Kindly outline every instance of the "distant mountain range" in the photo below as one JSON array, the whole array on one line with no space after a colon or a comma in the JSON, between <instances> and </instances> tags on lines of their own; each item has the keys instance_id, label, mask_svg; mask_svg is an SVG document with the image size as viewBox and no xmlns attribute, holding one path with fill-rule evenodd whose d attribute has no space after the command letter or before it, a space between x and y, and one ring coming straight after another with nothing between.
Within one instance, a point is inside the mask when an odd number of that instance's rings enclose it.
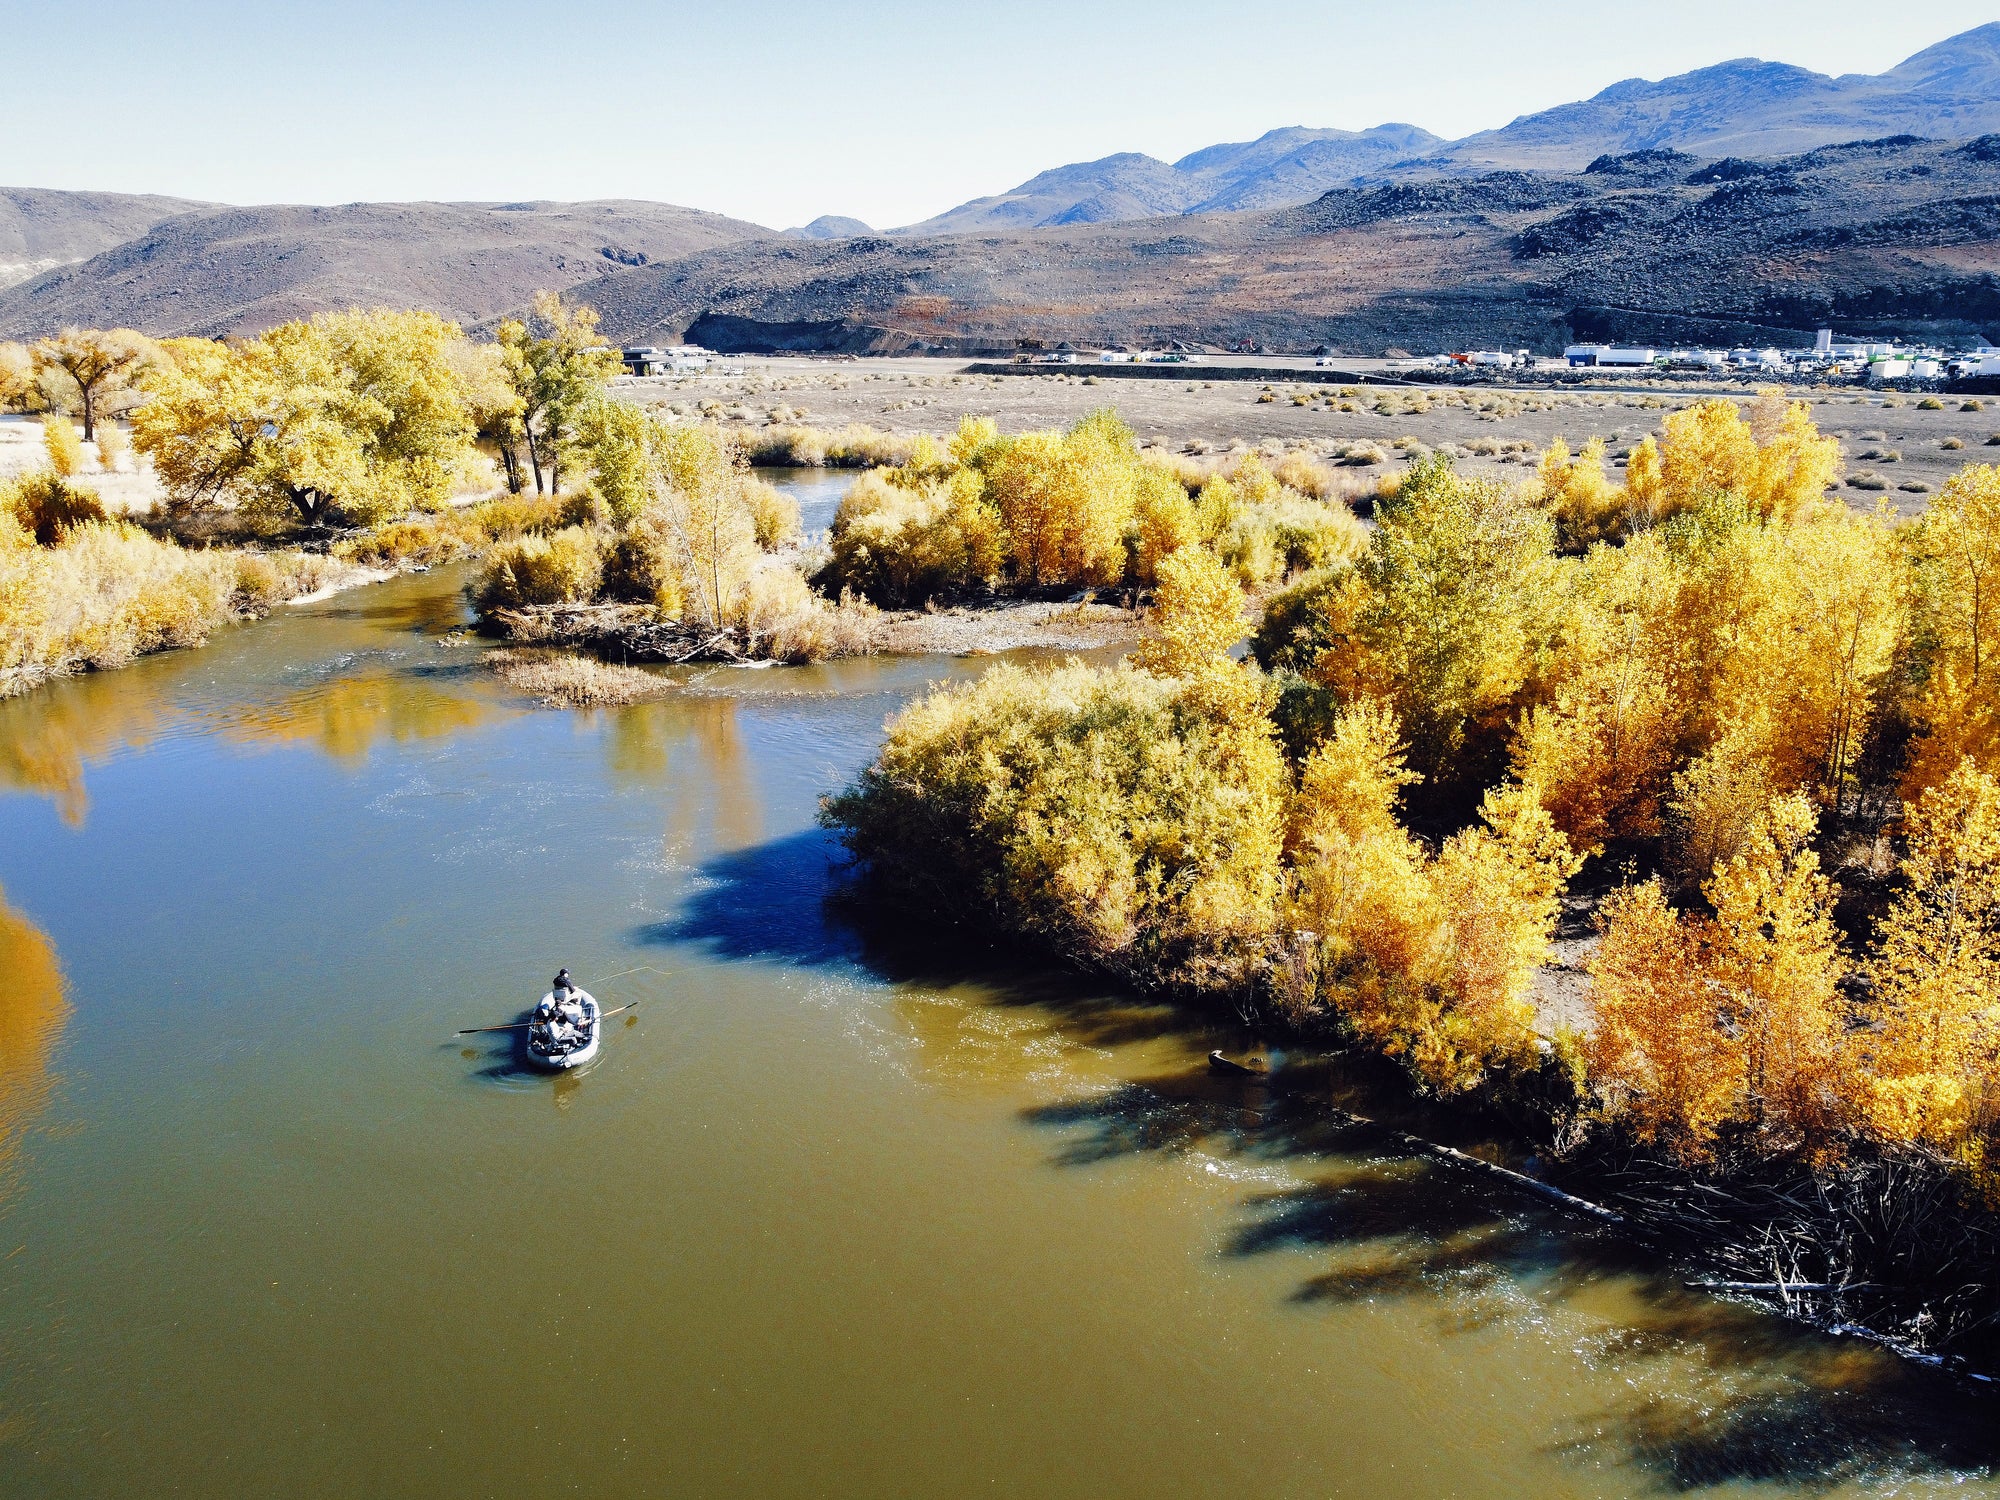
<instances>
[{"instance_id":1,"label":"distant mountain range","mask_svg":"<svg viewBox=\"0 0 2000 1500\"><path fill-rule=\"evenodd\" d=\"M1411 125L1385 125L1363 132L1291 127L1271 131L1253 142L1210 146L1169 164L1138 153L1126 153L1046 171L1004 194L973 200L938 216L891 232L907 236L978 232L1278 206L1305 201L1332 187L1444 145L1442 139Z\"/></svg>"},{"instance_id":2,"label":"distant mountain range","mask_svg":"<svg viewBox=\"0 0 2000 1500\"><path fill-rule=\"evenodd\" d=\"M1831 77L1786 64L1742 58L1655 82L1635 78L1615 84L1590 99L1519 117L1504 127L1448 142L1412 125L1383 125L1361 132L1291 128L1271 131L1254 142L1205 148L1170 164L1133 152L1051 169L1004 193L978 199L892 233L908 235L978 232L1298 204L1331 189L1383 177L1476 173L1501 167L1573 172L1601 155L1667 147L1715 157L1786 155L1829 143L1904 134L1955 140L2000 131L2000 23L1989 23L1924 49L1884 74Z\"/></svg>"},{"instance_id":3,"label":"distant mountain range","mask_svg":"<svg viewBox=\"0 0 2000 1500\"><path fill-rule=\"evenodd\" d=\"M873 230L864 222L854 218L835 215L822 215L806 225L785 230L783 234L793 237L819 240L845 238L873 234Z\"/></svg>"},{"instance_id":4,"label":"distant mountain range","mask_svg":"<svg viewBox=\"0 0 2000 1500\"><path fill-rule=\"evenodd\" d=\"M1884 74L1830 77L1782 64L1739 59L1657 82L1637 80L1454 142L1402 123L1357 132L1289 127L1166 162L1130 153L1048 170L1013 189L884 234L833 214L784 232L688 208L635 201L234 207L136 195L0 188L0 337L38 336L70 323L133 326L157 333L246 334L293 316L356 303L426 306L469 325L488 324L544 287L579 290L620 336L704 336L732 346L1005 348L1015 336L1235 339L1439 346L1491 337L1546 344L1561 328L1643 326L1675 309L1749 327L1813 317L1918 316L1938 326L1992 327L1986 307L2000 260L1988 168L2000 130L2000 22L1928 47ZM1689 237L1657 248L1656 283L1631 280L1635 249L1616 228ZM1732 259L1752 250L1793 259L1758 270ZM1907 184L1870 176L1876 161L1905 163ZM1910 301L1916 289L1968 299L1958 306ZM1444 224L1465 243L1440 252ZM1816 148L1873 141L1844 155ZM1737 210L1761 204L1768 226Z\"/></svg>"}]
</instances>

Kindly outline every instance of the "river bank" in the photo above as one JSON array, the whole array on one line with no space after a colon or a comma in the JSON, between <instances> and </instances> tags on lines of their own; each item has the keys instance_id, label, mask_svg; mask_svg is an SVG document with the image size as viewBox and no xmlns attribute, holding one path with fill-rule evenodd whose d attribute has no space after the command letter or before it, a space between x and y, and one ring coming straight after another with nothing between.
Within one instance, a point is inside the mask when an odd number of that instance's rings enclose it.
<instances>
[{"instance_id":1,"label":"river bank","mask_svg":"<svg viewBox=\"0 0 2000 1500\"><path fill-rule=\"evenodd\" d=\"M1250 1033L885 907L859 908L814 808L877 752L883 718L939 680L970 680L986 660L879 656L791 668L649 668L678 684L666 698L586 712L534 712L480 664L459 579L444 569L278 613L259 626L0 704L0 936L27 922L65 985L61 1032L22 1032L0 1014L0 1047L36 1046L32 1100L0 1175L0 1495L48 1499L146 1491L534 1495L584 1478L601 1493L960 1496L1014 1488L1052 1496L1600 1497L1752 1486L1770 1495L2000 1494L1991 1405L1851 1340L1829 1340L1690 1287L1687 1267L1345 1119L1343 1110L1480 1157L1520 1164L1514 1131L1383 1088L1377 1068L1314 1047L1282 1050L1264 1081L1211 1074L1207 1051L1245 1052ZM534 1078L500 1039L453 1037L532 1001L557 963L640 1018L582 1078ZM547 1378L605 1418L591 1439L520 1440L519 1391Z\"/></svg>"}]
</instances>

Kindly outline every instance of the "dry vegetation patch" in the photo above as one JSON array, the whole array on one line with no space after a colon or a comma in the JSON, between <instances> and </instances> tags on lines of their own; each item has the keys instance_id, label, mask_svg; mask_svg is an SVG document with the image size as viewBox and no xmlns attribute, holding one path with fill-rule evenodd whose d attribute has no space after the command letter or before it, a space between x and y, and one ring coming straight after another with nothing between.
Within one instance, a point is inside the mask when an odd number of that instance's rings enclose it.
<instances>
[{"instance_id":1,"label":"dry vegetation patch","mask_svg":"<svg viewBox=\"0 0 2000 1500\"><path fill-rule=\"evenodd\" d=\"M488 655L487 664L511 687L552 707L618 706L665 696L677 687L669 678L638 668L614 665L567 651L543 647L499 648Z\"/></svg>"}]
</instances>

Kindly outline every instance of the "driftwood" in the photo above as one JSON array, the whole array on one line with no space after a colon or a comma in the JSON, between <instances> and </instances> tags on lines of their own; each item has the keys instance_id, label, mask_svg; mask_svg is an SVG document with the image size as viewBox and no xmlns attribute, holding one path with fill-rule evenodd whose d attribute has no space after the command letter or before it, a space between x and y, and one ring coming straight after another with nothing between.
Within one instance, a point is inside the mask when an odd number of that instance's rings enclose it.
<instances>
[{"instance_id":1,"label":"driftwood","mask_svg":"<svg viewBox=\"0 0 2000 1500\"><path fill-rule=\"evenodd\" d=\"M1906 1151L1868 1155L1814 1170L1800 1163L1708 1182L1676 1164L1647 1157L1572 1163L1625 1218L1632 1232L1704 1271L1687 1285L1723 1295L1742 1297L1810 1327L1875 1343L1902 1357L1989 1384L1993 1378L1967 1366L1968 1359L1991 1364L2000 1351L2000 1219L1961 1183L1950 1164Z\"/></svg>"},{"instance_id":2,"label":"driftwood","mask_svg":"<svg viewBox=\"0 0 2000 1500\"><path fill-rule=\"evenodd\" d=\"M745 662L756 658L754 638L740 628L693 625L660 620L654 611L643 606L612 604L578 604L495 609L488 616L490 627L512 642L583 649L609 662L620 664L650 663Z\"/></svg>"}]
</instances>

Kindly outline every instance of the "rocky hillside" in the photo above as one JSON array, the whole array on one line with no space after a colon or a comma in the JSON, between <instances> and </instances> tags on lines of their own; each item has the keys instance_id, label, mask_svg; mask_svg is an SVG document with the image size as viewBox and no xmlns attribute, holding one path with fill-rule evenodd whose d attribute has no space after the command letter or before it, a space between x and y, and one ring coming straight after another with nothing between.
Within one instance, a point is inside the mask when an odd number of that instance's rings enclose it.
<instances>
[{"instance_id":1,"label":"rocky hillside","mask_svg":"<svg viewBox=\"0 0 2000 1500\"><path fill-rule=\"evenodd\" d=\"M671 205L633 201L577 203L458 204L424 203L212 208L155 222L138 237L0 292L0 335L18 338L45 334L66 324L127 325L160 335L249 333L296 316L353 305L419 306L473 324L521 305L539 288L566 288L617 267L636 267L771 233L754 224Z\"/></svg>"},{"instance_id":2,"label":"rocky hillside","mask_svg":"<svg viewBox=\"0 0 2000 1500\"><path fill-rule=\"evenodd\" d=\"M1837 146L1764 162L1653 151L1603 158L1581 172L1508 171L1339 189L1293 209L1033 229L1011 234L742 243L608 276L577 288L618 338L660 342L686 333L723 348L1012 350L1016 338L1154 344L1167 340L1304 349L1324 344L1359 353L1503 345L1553 351L1575 336L1670 340L1803 342L1825 322L1853 332L1879 327L1962 340L2000 331L2000 133L1956 144L1905 137Z\"/></svg>"},{"instance_id":3,"label":"rocky hillside","mask_svg":"<svg viewBox=\"0 0 2000 1500\"><path fill-rule=\"evenodd\" d=\"M169 217L215 206L197 201L160 196L22 188L0 188L0 288L21 282L59 266L80 261L141 234Z\"/></svg>"}]
</instances>

